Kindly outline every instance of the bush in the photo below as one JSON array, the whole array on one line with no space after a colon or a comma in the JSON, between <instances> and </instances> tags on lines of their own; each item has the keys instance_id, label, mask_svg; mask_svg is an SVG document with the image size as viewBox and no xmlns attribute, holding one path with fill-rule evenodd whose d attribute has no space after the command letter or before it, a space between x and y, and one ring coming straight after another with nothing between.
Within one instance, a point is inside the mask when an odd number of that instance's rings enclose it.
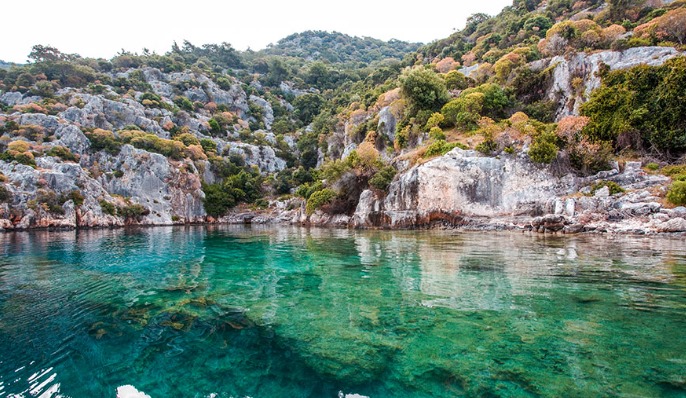
<instances>
[{"instance_id":1,"label":"bush","mask_svg":"<svg viewBox=\"0 0 686 398\"><path fill-rule=\"evenodd\" d=\"M106 214L113 216L116 216L117 212L115 205L105 200L100 200L99 204L103 213Z\"/></svg>"},{"instance_id":2,"label":"bush","mask_svg":"<svg viewBox=\"0 0 686 398\"><path fill-rule=\"evenodd\" d=\"M36 166L36 165L33 153L29 151L31 148L28 142L22 141L12 141L8 146L8 150L0 154L0 160L5 160L3 161L10 162L15 161L21 164L32 166Z\"/></svg>"},{"instance_id":3,"label":"bush","mask_svg":"<svg viewBox=\"0 0 686 398\"><path fill-rule=\"evenodd\" d=\"M121 149L121 143L114 135L111 131L107 130L100 129L96 129L91 132L87 132L86 135L90 142L91 148L97 151L103 150L113 155L117 155Z\"/></svg>"},{"instance_id":4,"label":"bush","mask_svg":"<svg viewBox=\"0 0 686 398\"><path fill-rule=\"evenodd\" d=\"M452 70L445 75L444 80L445 78L446 87L450 90L463 90L470 86L470 79L460 72L456 70Z\"/></svg>"},{"instance_id":5,"label":"bush","mask_svg":"<svg viewBox=\"0 0 686 398\"><path fill-rule=\"evenodd\" d=\"M472 93L464 94L451 101L442 107L441 113L444 117L445 123L449 126L455 126L462 129L468 130L472 130L476 129L482 113L485 96L483 93Z\"/></svg>"},{"instance_id":6,"label":"bush","mask_svg":"<svg viewBox=\"0 0 686 398\"><path fill-rule=\"evenodd\" d=\"M497 148L497 145L495 141L491 138L487 138L482 142L475 147L475 151L476 150L484 154L489 155L493 153Z\"/></svg>"},{"instance_id":7,"label":"bush","mask_svg":"<svg viewBox=\"0 0 686 398\"><path fill-rule=\"evenodd\" d=\"M139 204L128 204L128 205L117 208L117 213L118 215L127 219L133 219L138 220L142 217L150 214L150 210L143 206Z\"/></svg>"},{"instance_id":8,"label":"bush","mask_svg":"<svg viewBox=\"0 0 686 398\"><path fill-rule=\"evenodd\" d=\"M79 162L79 156L72 153L69 148L62 146L53 146L47 153L48 157L49 156L57 157L65 161Z\"/></svg>"},{"instance_id":9,"label":"bush","mask_svg":"<svg viewBox=\"0 0 686 398\"><path fill-rule=\"evenodd\" d=\"M309 216L316 210L326 204L330 203L337 196L336 192L329 188L325 188L321 190L312 193L307 201L306 208L306 212Z\"/></svg>"},{"instance_id":10,"label":"bush","mask_svg":"<svg viewBox=\"0 0 686 398\"><path fill-rule=\"evenodd\" d=\"M374 188L384 191L386 190L396 175L397 171L393 166L387 165L382 168L378 171L370 178L369 183Z\"/></svg>"},{"instance_id":11,"label":"bush","mask_svg":"<svg viewBox=\"0 0 686 398\"><path fill-rule=\"evenodd\" d=\"M447 138L446 137L443 131L440 127L432 127L429 132L429 137L434 140L444 140Z\"/></svg>"},{"instance_id":12,"label":"bush","mask_svg":"<svg viewBox=\"0 0 686 398\"><path fill-rule=\"evenodd\" d=\"M200 145L200 142L197 137L190 133L183 133L178 135L173 138L175 141L179 141L183 143L183 144L187 146L194 145Z\"/></svg>"},{"instance_id":13,"label":"bush","mask_svg":"<svg viewBox=\"0 0 686 398\"><path fill-rule=\"evenodd\" d=\"M219 217L223 215L231 208L236 205L236 200L230 192L223 190L222 184L203 184L202 187L205 197L203 201L206 213L214 217Z\"/></svg>"},{"instance_id":14,"label":"bush","mask_svg":"<svg viewBox=\"0 0 686 398\"><path fill-rule=\"evenodd\" d=\"M668 60L662 66L653 66L641 65L628 69L612 71L604 75L601 87L593 92L589 101L581 107L582 114L590 117L590 121L582 133L592 141L610 141L618 147L653 148L666 155L678 154L686 151L686 102L683 98L683 94L686 90L686 56ZM630 139L633 135L639 139Z\"/></svg>"},{"instance_id":15,"label":"bush","mask_svg":"<svg viewBox=\"0 0 686 398\"><path fill-rule=\"evenodd\" d=\"M66 202L68 200L72 200L75 206L81 206L84 202L85 199L83 195L80 191L76 190L72 190L67 194L62 196L61 199L62 203Z\"/></svg>"},{"instance_id":16,"label":"bush","mask_svg":"<svg viewBox=\"0 0 686 398\"><path fill-rule=\"evenodd\" d=\"M662 168L661 173L667 176L673 176L686 173L686 164L682 165L674 165L666 166Z\"/></svg>"},{"instance_id":17,"label":"bush","mask_svg":"<svg viewBox=\"0 0 686 398\"><path fill-rule=\"evenodd\" d=\"M535 137L529 149L529 156L533 162L549 164L557 157L558 148L555 142L558 138L553 134L547 134L540 134Z\"/></svg>"},{"instance_id":18,"label":"bush","mask_svg":"<svg viewBox=\"0 0 686 398\"><path fill-rule=\"evenodd\" d=\"M571 165L582 175L590 175L609 168L610 162L612 158L612 146L608 141L603 142L591 143L587 139L583 139L578 143L569 148L569 156Z\"/></svg>"},{"instance_id":19,"label":"bush","mask_svg":"<svg viewBox=\"0 0 686 398\"><path fill-rule=\"evenodd\" d=\"M591 190L591 195L593 195L599 190L605 187L608 187L610 195L613 195L625 192L625 189L615 182L611 181L600 181L592 185Z\"/></svg>"},{"instance_id":20,"label":"bush","mask_svg":"<svg viewBox=\"0 0 686 398\"><path fill-rule=\"evenodd\" d=\"M251 203L260 198L261 194L262 177L257 170L241 170L236 174L226 177L222 183L210 184L202 183L202 188L205 195L204 204L206 212L213 217L219 217L225 214L231 208L240 202Z\"/></svg>"},{"instance_id":21,"label":"bush","mask_svg":"<svg viewBox=\"0 0 686 398\"><path fill-rule=\"evenodd\" d=\"M652 171L656 171L659 169L659 165L657 163L651 162L647 164L646 163L645 167L647 170Z\"/></svg>"},{"instance_id":22,"label":"bush","mask_svg":"<svg viewBox=\"0 0 686 398\"><path fill-rule=\"evenodd\" d=\"M668 201L675 205L681 206L682 205L686 205L686 181L674 181L671 185L666 197Z\"/></svg>"},{"instance_id":23,"label":"bush","mask_svg":"<svg viewBox=\"0 0 686 398\"><path fill-rule=\"evenodd\" d=\"M54 191L43 189L39 189L37 192L37 196L35 202L41 205L45 211L61 215L65 213L64 209L62 206L67 199L63 196L58 196Z\"/></svg>"},{"instance_id":24,"label":"bush","mask_svg":"<svg viewBox=\"0 0 686 398\"><path fill-rule=\"evenodd\" d=\"M437 156L441 156L445 154L456 147L459 147L463 149L467 149L462 144L458 143L449 143L444 140L436 140L427 147L424 153L423 157L426 158Z\"/></svg>"},{"instance_id":25,"label":"bush","mask_svg":"<svg viewBox=\"0 0 686 398\"><path fill-rule=\"evenodd\" d=\"M210 128L210 133L213 135L217 135L221 133L222 133L222 128L220 124L216 119L212 118L208 120L208 124Z\"/></svg>"},{"instance_id":26,"label":"bush","mask_svg":"<svg viewBox=\"0 0 686 398\"><path fill-rule=\"evenodd\" d=\"M217 150L217 145L213 140L206 138L204 138L200 140L200 145L202 146L203 150L207 155L211 152L216 152Z\"/></svg>"},{"instance_id":27,"label":"bush","mask_svg":"<svg viewBox=\"0 0 686 398\"><path fill-rule=\"evenodd\" d=\"M403 74L400 78L400 86L402 94L408 101L414 114L420 110L438 110L447 102L449 98L445 82L439 75L429 69L421 68L415 68Z\"/></svg>"},{"instance_id":28,"label":"bush","mask_svg":"<svg viewBox=\"0 0 686 398\"><path fill-rule=\"evenodd\" d=\"M301 185L297 188L295 194L305 199L309 199L310 196L315 192L319 191L323 189L323 184L321 181L317 181L313 183L305 183Z\"/></svg>"},{"instance_id":29,"label":"bush","mask_svg":"<svg viewBox=\"0 0 686 398\"><path fill-rule=\"evenodd\" d=\"M194 109L194 105L192 101L188 98L184 96L176 96L173 101L175 105L184 110L189 111L193 111Z\"/></svg>"}]
</instances>

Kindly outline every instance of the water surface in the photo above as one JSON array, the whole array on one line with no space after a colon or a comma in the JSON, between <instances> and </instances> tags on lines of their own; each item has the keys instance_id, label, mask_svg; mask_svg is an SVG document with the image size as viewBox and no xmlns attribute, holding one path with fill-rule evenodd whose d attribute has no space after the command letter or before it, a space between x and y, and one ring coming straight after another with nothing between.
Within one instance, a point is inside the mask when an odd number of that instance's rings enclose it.
<instances>
[{"instance_id":1,"label":"water surface","mask_svg":"<svg viewBox=\"0 0 686 398\"><path fill-rule=\"evenodd\" d=\"M686 246L681 238L547 237L536 235L448 232L381 232L287 228L215 227L165 228L0 234L0 397L114 397L118 386L131 385L152 397L338 397L339 391L374 397L451 397L460 396L537 397L686 397Z\"/></svg>"}]
</instances>

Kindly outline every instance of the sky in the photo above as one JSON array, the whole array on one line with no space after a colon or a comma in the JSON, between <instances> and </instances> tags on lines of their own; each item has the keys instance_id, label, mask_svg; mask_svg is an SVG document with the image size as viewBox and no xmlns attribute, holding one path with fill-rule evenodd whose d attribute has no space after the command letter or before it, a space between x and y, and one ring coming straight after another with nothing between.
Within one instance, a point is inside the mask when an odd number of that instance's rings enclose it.
<instances>
[{"instance_id":1,"label":"sky","mask_svg":"<svg viewBox=\"0 0 686 398\"><path fill-rule=\"evenodd\" d=\"M449 36L454 30L463 28L467 17L478 12L495 15L504 7L512 4L512 0L448 1L439 0L402 2L398 1L346 0L334 3L306 0L276 1L272 0L252 1L232 1L190 0L185 1L131 0L104 1L82 0L12 0L3 5L3 39L0 45L0 61L24 63L33 45L38 44L54 46L64 53L75 53L85 57L110 59L122 50L141 53L144 47L161 55L170 50L172 43L187 40L196 45L227 42L239 50L251 49L259 50L291 34L309 30L335 31L354 36L366 36L384 40L394 39L426 43Z\"/></svg>"}]
</instances>

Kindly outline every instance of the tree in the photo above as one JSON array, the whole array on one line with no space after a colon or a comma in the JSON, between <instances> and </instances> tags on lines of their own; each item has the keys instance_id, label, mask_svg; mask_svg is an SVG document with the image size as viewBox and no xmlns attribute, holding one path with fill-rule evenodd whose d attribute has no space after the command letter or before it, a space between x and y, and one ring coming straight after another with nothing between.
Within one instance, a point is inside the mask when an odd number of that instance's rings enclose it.
<instances>
[{"instance_id":1,"label":"tree","mask_svg":"<svg viewBox=\"0 0 686 398\"><path fill-rule=\"evenodd\" d=\"M409 102L414 114L420 110L424 110L437 111L448 101L449 97L445 82L439 75L432 71L424 68L416 68L404 73L400 78L400 86L402 94Z\"/></svg>"},{"instance_id":2,"label":"tree","mask_svg":"<svg viewBox=\"0 0 686 398\"><path fill-rule=\"evenodd\" d=\"M482 13L476 13L467 18L465 29L465 34L470 34L474 32L480 24L492 18L488 14Z\"/></svg>"},{"instance_id":3,"label":"tree","mask_svg":"<svg viewBox=\"0 0 686 398\"><path fill-rule=\"evenodd\" d=\"M320 113L321 109L325 102L324 98L318 94L306 94L296 98L293 102L293 105L295 109L295 116L305 125L309 125L318 114Z\"/></svg>"},{"instance_id":4,"label":"tree","mask_svg":"<svg viewBox=\"0 0 686 398\"><path fill-rule=\"evenodd\" d=\"M57 61L65 59L65 57L57 48L50 46L34 45L31 51L28 56L29 60L31 60L36 63L53 61Z\"/></svg>"},{"instance_id":5,"label":"tree","mask_svg":"<svg viewBox=\"0 0 686 398\"><path fill-rule=\"evenodd\" d=\"M469 80L472 79L467 78L464 74L456 70L452 70L446 74L444 78L447 88L451 90L462 90L466 89L469 85Z\"/></svg>"}]
</instances>

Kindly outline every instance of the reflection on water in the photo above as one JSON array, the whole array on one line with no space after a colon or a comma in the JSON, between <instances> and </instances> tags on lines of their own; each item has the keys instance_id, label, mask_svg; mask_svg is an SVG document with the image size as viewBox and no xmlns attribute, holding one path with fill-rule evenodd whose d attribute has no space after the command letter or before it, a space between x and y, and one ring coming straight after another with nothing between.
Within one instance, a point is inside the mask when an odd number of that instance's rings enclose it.
<instances>
[{"instance_id":1,"label":"reflection on water","mask_svg":"<svg viewBox=\"0 0 686 398\"><path fill-rule=\"evenodd\" d=\"M445 232L393 232L251 227L158 228L0 234L0 396L114 396L118 387L130 385L152 397L174 396L337 397L339 391L356 392L373 397L421 396L686 396L686 252L682 240L661 238L567 237Z\"/></svg>"}]
</instances>

